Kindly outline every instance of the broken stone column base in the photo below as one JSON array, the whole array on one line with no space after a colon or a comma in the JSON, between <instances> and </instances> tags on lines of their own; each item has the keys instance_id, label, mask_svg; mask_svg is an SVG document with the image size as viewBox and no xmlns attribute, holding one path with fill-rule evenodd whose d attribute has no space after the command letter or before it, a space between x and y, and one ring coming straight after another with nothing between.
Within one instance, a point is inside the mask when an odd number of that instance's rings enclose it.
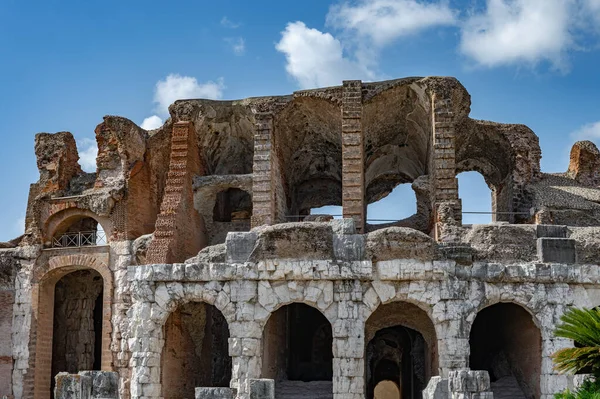
<instances>
[{"instance_id":1,"label":"broken stone column base","mask_svg":"<svg viewBox=\"0 0 600 399\"><path fill-rule=\"evenodd\" d=\"M117 372L99 371L83 371L77 374L71 374L64 372L58 373L55 377L54 399L118 399L119 385L119 376Z\"/></svg>"},{"instance_id":2,"label":"broken stone column base","mask_svg":"<svg viewBox=\"0 0 600 399\"><path fill-rule=\"evenodd\" d=\"M466 369L463 370L451 371L448 379L444 379L438 376L432 377L423 393L423 399L493 399L493 393L491 392L490 379L487 371L473 371Z\"/></svg>"},{"instance_id":3,"label":"broken stone column base","mask_svg":"<svg viewBox=\"0 0 600 399\"><path fill-rule=\"evenodd\" d=\"M250 399L275 399L275 383L273 379L249 379L250 395Z\"/></svg>"},{"instance_id":4,"label":"broken stone column base","mask_svg":"<svg viewBox=\"0 0 600 399\"><path fill-rule=\"evenodd\" d=\"M234 399L236 396L236 390L229 388L214 388L196 387L195 390L195 399Z\"/></svg>"}]
</instances>

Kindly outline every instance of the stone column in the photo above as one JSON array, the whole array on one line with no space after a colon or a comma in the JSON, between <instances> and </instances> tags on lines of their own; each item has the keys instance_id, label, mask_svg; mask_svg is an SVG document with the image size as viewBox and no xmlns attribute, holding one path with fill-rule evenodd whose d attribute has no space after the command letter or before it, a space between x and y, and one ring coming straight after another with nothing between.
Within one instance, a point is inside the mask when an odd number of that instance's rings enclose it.
<instances>
[{"instance_id":1,"label":"stone column","mask_svg":"<svg viewBox=\"0 0 600 399\"><path fill-rule=\"evenodd\" d=\"M439 238L440 234L441 224L462 224L462 206L458 194L458 181L456 177L455 146L455 122L451 99L440 97L435 92L432 96L433 151L430 155L430 172L432 179L433 206L436 225L436 237ZM453 212L447 212L450 207ZM445 208L444 212L439 208ZM453 220L445 220L449 218Z\"/></svg>"},{"instance_id":2,"label":"stone column","mask_svg":"<svg viewBox=\"0 0 600 399\"><path fill-rule=\"evenodd\" d=\"M334 299L338 304L338 319L332 324L333 348L333 391L334 399L363 399L365 392L365 321L360 317L363 313L362 290L360 283L349 281L339 281L334 284Z\"/></svg>"},{"instance_id":3,"label":"stone column","mask_svg":"<svg viewBox=\"0 0 600 399\"><path fill-rule=\"evenodd\" d=\"M343 81L342 118L342 152L343 196L342 202L344 218L354 218L358 233L363 233L365 225L365 207L364 158L364 149L362 125L362 81Z\"/></svg>"},{"instance_id":4,"label":"stone column","mask_svg":"<svg viewBox=\"0 0 600 399\"><path fill-rule=\"evenodd\" d=\"M274 223L275 215L275 193L272 183L272 159L275 155L272 141L273 125L273 117L271 112L256 112L255 117L254 148L252 198L253 204L253 208L251 220L252 227L260 226L265 224L269 225Z\"/></svg>"}]
</instances>

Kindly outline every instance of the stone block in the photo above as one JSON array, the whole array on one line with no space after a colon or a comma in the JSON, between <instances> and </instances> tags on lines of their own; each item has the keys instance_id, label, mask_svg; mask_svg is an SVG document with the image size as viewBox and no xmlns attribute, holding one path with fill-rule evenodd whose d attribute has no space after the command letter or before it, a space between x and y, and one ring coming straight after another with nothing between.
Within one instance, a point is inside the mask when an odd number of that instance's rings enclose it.
<instances>
[{"instance_id":1,"label":"stone block","mask_svg":"<svg viewBox=\"0 0 600 399\"><path fill-rule=\"evenodd\" d=\"M353 218L345 218L341 219L334 219L329 222L333 230L334 234L344 235L345 234L356 234L355 222Z\"/></svg>"},{"instance_id":2,"label":"stone block","mask_svg":"<svg viewBox=\"0 0 600 399\"><path fill-rule=\"evenodd\" d=\"M60 372L55 377L54 399L91 399L92 383L92 377Z\"/></svg>"},{"instance_id":3,"label":"stone block","mask_svg":"<svg viewBox=\"0 0 600 399\"><path fill-rule=\"evenodd\" d=\"M83 371L78 374L82 376L91 378L92 389L91 390L91 399L119 399L119 376L117 372L101 371Z\"/></svg>"},{"instance_id":4,"label":"stone block","mask_svg":"<svg viewBox=\"0 0 600 399\"><path fill-rule=\"evenodd\" d=\"M258 237L256 233L252 232L228 232L226 240L226 263L243 263L247 261L255 246Z\"/></svg>"},{"instance_id":5,"label":"stone block","mask_svg":"<svg viewBox=\"0 0 600 399\"><path fill-rule=\"evenodd\" d=\"M236 390L229 388L214 388L196 387L195 390L195 399L234 399L236 395Z\"/></svg>"},{"instance_id":6,"label":"stone block","mask_svg":"<svg viewBox=\"0 0 600 399\"><path fill-rule=\"evenodd\" d=\"M449 399L448 380L443 378L439 376L433 376L429 381L427 386L423 392L423 399Z\"/></svg>"},{"instance_id":7,"label":"stone block","mask_svg":"<svg viewBox=\"0 0 600 399\"><path fill-rule=\"evenodd\" d=\"M545 237L537 239L537 249L538 259L542 262L573 264L576 262L575 240L563 238L551 238Z\"/></svg>"},{"instance_id":8,"label":"stone block","mask_svg":"<svg viewBox=\"0 0 600 399\"><path fill-rule=\"evenodd\" d=\"M274 380L270 379L250 379L249 382L250 399L275 399L275 385Z\"/></svg>"},{"instance_id":9,"label":"stone block","mask_svg":"<svg viewBox=\"0 0 600 399\"><path fill-rule=\"evenodd\" d=\"M538 224L536 227L537 238L567 238L567 227L563 225L550 225Z\"/></svg>"},{"instance_id":10,"label":"stone block","mask_svg":"<svg viewBox=\"0 0 600 399\"><path fill-rule=\"evenodd\" d=\"M364 235L359 235L355 234L349 235L340 235L334 234L333 239L333 243L334 255L336 259L346 261L362 260L365 256L365 242Z\"/></svg>"}]
</instances>

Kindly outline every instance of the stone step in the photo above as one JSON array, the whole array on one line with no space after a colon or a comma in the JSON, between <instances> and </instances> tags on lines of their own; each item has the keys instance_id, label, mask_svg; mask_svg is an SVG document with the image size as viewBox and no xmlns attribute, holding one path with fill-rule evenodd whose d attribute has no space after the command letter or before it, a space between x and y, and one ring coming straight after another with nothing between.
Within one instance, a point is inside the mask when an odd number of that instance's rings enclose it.
<instances>
[{"instance_id":1,"label":"stone step","mask_svg":"<svg viewBox=\"0 0 600 399\"><path fill-rule=\"evenodd\" d=\"M547 225L541 224L536 226L536 232L538 238L567 238L567 226L561 225Z\"/></svg>"},{"instance_id":2,"label":"stone step","mask_svg":"<svg viewBox=\"0 0 600 399\"><path fill-rule=\"evenodd\" d=\"M283 381L275 383L275 399L333 399L333 385L331 381L315 381L311 382L295 381Z\"/></svg>"},{"instance_id":3,"label":"stone step","mask_svg":"<svg viewBox=\"0 0 600 399\"><path fill-rule=\"evenodd\" d=\"M508 376L491 383L491 389L494 395L494 399L526 399L526 398L519 385L518 382L514 376Z\"/></svg>"}]
</instances>

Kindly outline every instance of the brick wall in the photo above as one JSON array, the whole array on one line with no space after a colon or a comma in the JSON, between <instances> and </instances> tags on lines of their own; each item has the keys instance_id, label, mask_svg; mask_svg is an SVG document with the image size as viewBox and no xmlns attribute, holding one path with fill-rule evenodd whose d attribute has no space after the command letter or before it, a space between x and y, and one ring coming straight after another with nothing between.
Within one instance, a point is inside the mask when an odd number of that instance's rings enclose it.
<instances>
[{"instance_id":1,"label":"brick wall","mask_svg":"<svg viewBox=\"0 0 600 399\"><path fill-rule=\"evenodd\" d=\"M364 150L362 124L362 81L343 81L342 115L342 159L343 181L343 197L342 202L344 218L354 218L358 233L363 233L365 224L365 206L364 159Z\"/></svg>"},{"instance_id":2,"label":"brick wall","mask_svg":"<svg viewBox=\"0 0 600 399\"><path fill-rule=\"evenodd\" d=\"M192 181L194 174L201 174L200 158L197 144L195 138L195 132L192 122L176 122L173 127L170 161L165 190L155 228L154 237L148 249L147 256L147 263L168 263L181 262L197 254L206 243L200 216L193 206L193 194Z\"/></svg>"},{"instance_id":3,"label":"brick wall","mask_svg":"<svg viewBox=\"0 0 600 399\"><path fill-rule=\"evenodd\" d=\"M432 96L432 108L433 142L429 168L430 172L432 188L432 200L436 223L444 223L448 222L438 218L438 208L443 202L446 206L450 205L454 210L453 215L455 223L461 223L462 215L462 209L461 202L458 195L458 179L456 178L455 145L455 121L454 114L452 110L452 100L438 96L434 93Z\"/></svg>"}]
</instances>

